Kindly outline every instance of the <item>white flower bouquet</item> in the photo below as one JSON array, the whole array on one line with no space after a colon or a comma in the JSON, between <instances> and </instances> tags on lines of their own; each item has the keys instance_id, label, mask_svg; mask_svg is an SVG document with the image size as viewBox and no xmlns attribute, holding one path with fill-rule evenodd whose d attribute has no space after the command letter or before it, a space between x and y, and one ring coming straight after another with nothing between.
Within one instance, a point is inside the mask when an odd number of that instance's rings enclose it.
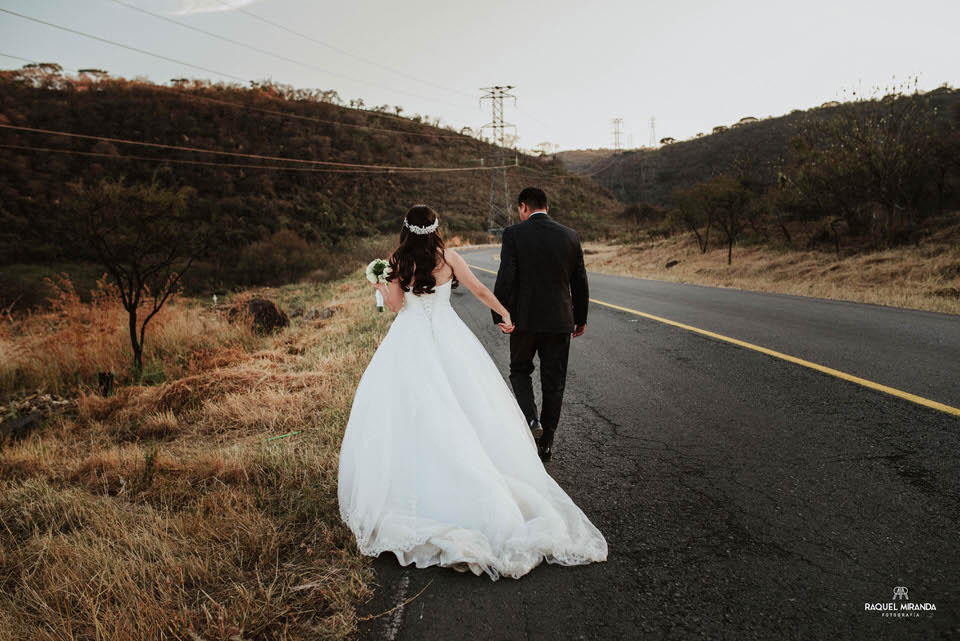
<instances>
[{"instance_id":1,"label":"white flower bouquet","mask_svg":"<svg viewBox=\"0 0 960 641\"><path fill-rule=\"evenodd\" d=\"M370 282L375 284L386 282L386 278L392 271L387 260L379 258L372 261L366 268L366 277ZM383 312L384 301L379 289L375 291L376 301L376 305L379 312Z\"/></svg>"}]
</instances>

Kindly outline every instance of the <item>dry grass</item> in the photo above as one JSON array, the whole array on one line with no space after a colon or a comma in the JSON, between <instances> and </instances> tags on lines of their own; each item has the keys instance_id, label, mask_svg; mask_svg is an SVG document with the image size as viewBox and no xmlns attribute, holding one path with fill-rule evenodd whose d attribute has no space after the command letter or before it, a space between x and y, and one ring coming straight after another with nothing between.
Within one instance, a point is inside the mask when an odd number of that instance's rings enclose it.
<instances>
[{"instance_id":1,"label":"dry grass","mask_svg":"<svg viewBox=\"0 0 960 641\"><path fill-rule=\"evenodd\" d=\"M49 309L0 324L0 395L34 388L55 393L94 382L99 371L112 371L122 383L132 380L132 353L127 325L128 317L104 279L100 281L90 303L83 303L69 280L64 277L50 283L54 296ZM207 314L201 306L173 299L147 326L144 359L144 369L149 379L175 378L196 366L195 362L219 353L225 347L248 348L254 343L248 331Z\"/></svg>"},{"instance_id":2,"label":"dry grass","mask_svg":"<svg viewBox=\"0 0 960 641\"><path fill-rule=\"evenodd\" d=\"M69 410L51 412L41 430L0 450L0 640L104 639L343 639L356 632L355 604L370 595L369 560L357 554L351 532L340 522L336 493L339 447L355 386L393 315L373 313L371 290L358 274L325 287L293 286L262 292L286 309L337 304L340 310L330 319L312 323L298 319L278 335L261 339L225 322L221 314L198 305L171 306L154 334L154 360L165 374L157 385L122 384L115 395L103 399L70 371L82 365L89 373L110 364L121 368L125 353L111 333L114 319L103 300L84 310L79 303L5 328L1 348L19 360L2 371L5 396L23 394L30 384L57 391L70 399ZM268 442L264 439L296 430L303 433ZM96 338L84 337L92 326L106 329ZM73 331L80 318L87 332ZM44 365L30 366L31 356Z\"/></svg>"},{"instance_id":3,"label":"dry grass","mask_svg":"<svg viewBox=\"0 0 960 641\"><path fill-rule=\"evenodd\" d=\"M668 239L631 245L587 243L585 260L588 270L606 273L675 282L688 283L878 304L906 308L960 314L960 247L956 243L933 241L921 246L859 253L839 258L832 252L801 250L778 250L762 245L734 247L733 264L728 266L726 248L715 248L701 255L692 235L682 234ZM675 266L666 269L667 261L679 260Z\"/></svg>"}]
</instances>

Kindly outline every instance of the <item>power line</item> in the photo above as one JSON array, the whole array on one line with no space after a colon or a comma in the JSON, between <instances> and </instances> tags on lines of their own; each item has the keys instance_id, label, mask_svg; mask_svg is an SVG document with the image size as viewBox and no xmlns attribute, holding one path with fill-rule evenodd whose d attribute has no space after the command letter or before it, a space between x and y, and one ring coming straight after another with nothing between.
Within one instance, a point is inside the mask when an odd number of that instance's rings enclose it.
<instances>
[{"instance_id":1,"label":"power line","mask_svg":"<svg viewBox=\"0 0 960 641\"><path fill-rule=\"evenodd\" d=\"M77 138L148 147L235 157L251 158L259 160L266 160L328 166L391 170L420 171L426 172L435 171L470 171L478 168L447 168L374 165L303 159L224 151L131 140L35 128L0 123L0 128Z\"/></svg>"},{"instance_id":2,"label":"power line","mask_svg":"<svg viewBox=\"0 0 960 641\"><path fill-rule=\"evenodd\" d=\"M4 57L24 61L33 64L38 64L38 61L13 55L8 54L0 53L0 57Z\"/></svg>"},{"instance_id":3,"label":"power line","mask_svg":"<svg viewBox=\"0 0 960 641\"><path fill-rule=\"evenodd\" d=\"M334 120L324 119L246 105L230 101L197 95L184 90L155 84L151 84L149 88L178 95L192 99L258 112L271 114L289 118L358 129L401 135L450 139L457 139L482 144L481 142L472 137L465 134L447 134L405 131L365 125L361 125ZM33 64L41 64L40 61L13 55L0 53L0 56L23 61ZM377 117L385 114L364 110L358 110L367 115ZM414 121L404 118L398 119L409 124L415 124ZM79 69L63 67L65 69L79 73ZM339 107L346 110L348 107Z\"/></svg>"},{"instance_id":4,"label":"power line","mask_svg":"<svg viewBox=\"0 0 960 641\"><path fill-rule=\"evenodd\" d=\"M365 63L430 86L472 98L470 94L463 91L446 87L417 77L407 73L357 55L353 53L294 30L247 10L229 3L224 0L216 0L222 5L279 29Z\"/></svg>"},{"instance_id":5,"label":"power line","mask_svg":"<svg viewBox=\"0 0 960 641\"><path fill-rule=\"evenodd\" d=\"M401 135L466 140L479 143L476 139L464 134L448 134L413 132L347 123L340 121L330 120L250 106L228 101L192 94L181 90L155 85L156 88L194 99L265 113L291 118L352 128ZM406 122L413 122L406 119L402 119ZM371 115L380 115L373 112Z\"/></svg>"},{"instance_id":6,"label":"power line","mask_svg":"<svg viewBox=\"0 0 960 641\"><path fill-rule=\"evenodd\" d=\"M564 180L580 178L588 178L598 174L604 171L620 160L620 156L615 155L610 162L598 169L589 173L573 173L571 172L564 176L554 174L522 165L519 166L520 169L555 178L559 180Z\"/></svg>"},{"instance_id":7,"label":"power line","mask_svg":"<svg viewBox=\"0 0 960 641\"><path fill-rule=\"evenodd\" d=\"M116 4L142 13L213 38L291 63L348 80L365 84L401 94L430 101L442 102L449 105L457 106L456 104L440 99L434 99L376 83L363 80L349 75L326 69L310 63L298 60L212 32L191 25L119 0L109 0Z\"/></svg>"},{"instance_id":8,"label":"power line","mask_svg":"<svg viewBox=\"0 0 960 641\"><path fill-rule=\"evenodd\" d=\"M577 177L591 177L600 173L604 171L619 161L620 157L615 155L610 162L605 165L599 169L589 173L583 174L578 174Z\"/></svg>"},{"instance_id":9,"label":"power line","mask_svg":"<svg viewBox=\"0 0 960 641\"><path fill-rule=\"evenodd\" d=\"M286 117L352 128L402 135L465 139L473 142L482 143L471 137L461 134L438 134L401 131L329 120L274 110L261 108L189 93L180 89L176 89L154 84L150 88L177 94L184 97L227 106ZM189 148L181 148L150 143L76 134L2 125L5 127L45 133L86 138L131 144L162 147L207 153L253 157L258 156ZM483 166L476 168L455 168L451 169L433 168L388 168L383 171L429 171L433 170L442 171L465 170L499 170L517 166L517 164L508 164L504 161L498 166ZM577 174L562 176L520 165L521 169L562 180L571 178L588 177L595 175L613 164L612 162L595 171L585 174ZM224 163L207 163L199 161L173 160L169 158L168 162L178 162L192 164L203 164L259 168L280 169L279 167L273 167L250 165L232 165ZM83 152L66 150L33 148L38 150L101 156L111 158L121 157L111 154L97 154L93 152ZM41 64L37 60L0 52L0 56L35 64ZM503 122L498 137L501 143L501 157L505 141L505 128L514 126ZM323 163L323 161L309 161L292 159L278 158L278 160L290 161ZM122 156L126 158L144 160L161 160L134 156ZM380 116L393 117L386 114L363 111L372 116ZM0 145L4 147L30 149L29 147L21 146ZM507 186L506 180L504 175L504 192L506 201ZM499 112L501 122L503 110L501 102ZM404 118L396 118L406 123L411 121ZM501 88L507 90L514 88L510 86ZM516 97L505 93L504 97ZM498 112L494 104L494 115ZM342 165L350 165L346 163L338 163ZM78 72L78 69L70 69Z\"/></svg>"},{"instance_id":10,"label":"power line","mask_svg":"<svg viewBox=\"0 0 960 641\"><path fill-rule=\"evenodd\" d=\"M377 174L418 173L435 173L443 171L475 171L501 169L508 169L514 165L508 165L501 167L445 168L436 168L429 171L405 169L385 170L343 169L336 169L305 167L293 167L270 165L258 165L246 163L228 163L182 159L162 158L154 158L132 155L113 154L101 152L95 152L20 145L0 144L0 148L59 153L86 156L101 157L110 159L131 160L234 168L259 169L324 173Z\"/></svg>"},{"instance_id":11,"label":"power line","mask_svg":"<svg viewBox=\"0 0 960 641\"><path fill-rule=\"evenodd\" d=\"M0 12L6 13L12 15L71 33L123 48L129 50L171 62L233 79L243 83L248 82L244 79L236 76L197 65L173 58L151 52L86 33L39 19L28 16L12 11L6 9L0 8Z\"/></svg>"}]
</instances>

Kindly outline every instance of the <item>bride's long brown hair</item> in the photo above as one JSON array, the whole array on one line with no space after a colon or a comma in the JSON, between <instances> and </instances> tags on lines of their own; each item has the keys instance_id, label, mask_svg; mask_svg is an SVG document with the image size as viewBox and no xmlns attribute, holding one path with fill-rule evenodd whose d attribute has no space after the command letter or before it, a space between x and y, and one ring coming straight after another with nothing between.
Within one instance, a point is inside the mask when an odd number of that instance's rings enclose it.
<instances>
[{"instance_id":1,"label":"bride's long brown hair","mask_svg":"<svg viewBox=\"0 0 960 641\"><path fill-rule=\"evenodd\" d=\"M388 260L392 271L385 279L390 282L397 282L404 292L412 290L415 295L429 294L434 292L436 279L433 273L441 263L447 264L444 253L445 248L443 240L438 230L428 234L415 234L404 225L400 234L399 245ZM409 210L405 219L411 226L426 227L432 225L437 219L437 214L427 205L416 205ZM452 287L456 288L459 284L454 274Z\"/></svg>"}]
</instances>

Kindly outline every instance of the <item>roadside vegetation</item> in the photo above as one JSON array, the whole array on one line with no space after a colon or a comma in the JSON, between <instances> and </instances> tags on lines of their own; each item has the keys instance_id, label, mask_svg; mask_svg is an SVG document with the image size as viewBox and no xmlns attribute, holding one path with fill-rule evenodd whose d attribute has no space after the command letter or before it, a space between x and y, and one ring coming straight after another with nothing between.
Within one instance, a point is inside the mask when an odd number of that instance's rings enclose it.
<instances>
[{"instance_id":1,"label":"roadside vegetation","mask_svg":"<svg viewBox=\"0 0 960 641\"><path fill-rule=\"evenodd\" d=\"M352 533L340 522L336 493L339 446L357 382L393 315L375 313L370 288L359 271L345 279L325 284L307 283L245 292L217 302L175 297L157 313L144 346L142 372L136 371L127 328L127 313L106 278L84 303L65 278L50 284L57 294L43 311L5 317L0 325L0 418L5 429L0 446L0 640L107 639L113 641L155 639L345 639L355 632L357 603L371 595L369 561L357 554ZM228 322L229 309L254 296L270 299L289 314L290 324L271 333L256 333L247 321ZM102 385L105 371L114 375L109 390Z\"/></svg>"},{"instance_id":2,"label":"roadside vegetation","mask_svg":"<svg viewBox=\"0 0 960 641\"><path fill-rule=\"evenodd\" d=\"M922 94L907 84L796 116L791 126L749 120L735 131L719 132L700 140L665 145L658 153L666 156L689 154L715 136L758 141L755 148L731 146L723 151L724 165L690 164L686 174L693 182L677 182L678 173L633 172L637 188L652 199L629 201L620 214L622 228L606 240L615 249L594 247L593 269L675 280L879 303L958 313L960 303L960 92L946 87ZM776 136L756 138L763 130Z\"/></svg>"}]
</instances>

